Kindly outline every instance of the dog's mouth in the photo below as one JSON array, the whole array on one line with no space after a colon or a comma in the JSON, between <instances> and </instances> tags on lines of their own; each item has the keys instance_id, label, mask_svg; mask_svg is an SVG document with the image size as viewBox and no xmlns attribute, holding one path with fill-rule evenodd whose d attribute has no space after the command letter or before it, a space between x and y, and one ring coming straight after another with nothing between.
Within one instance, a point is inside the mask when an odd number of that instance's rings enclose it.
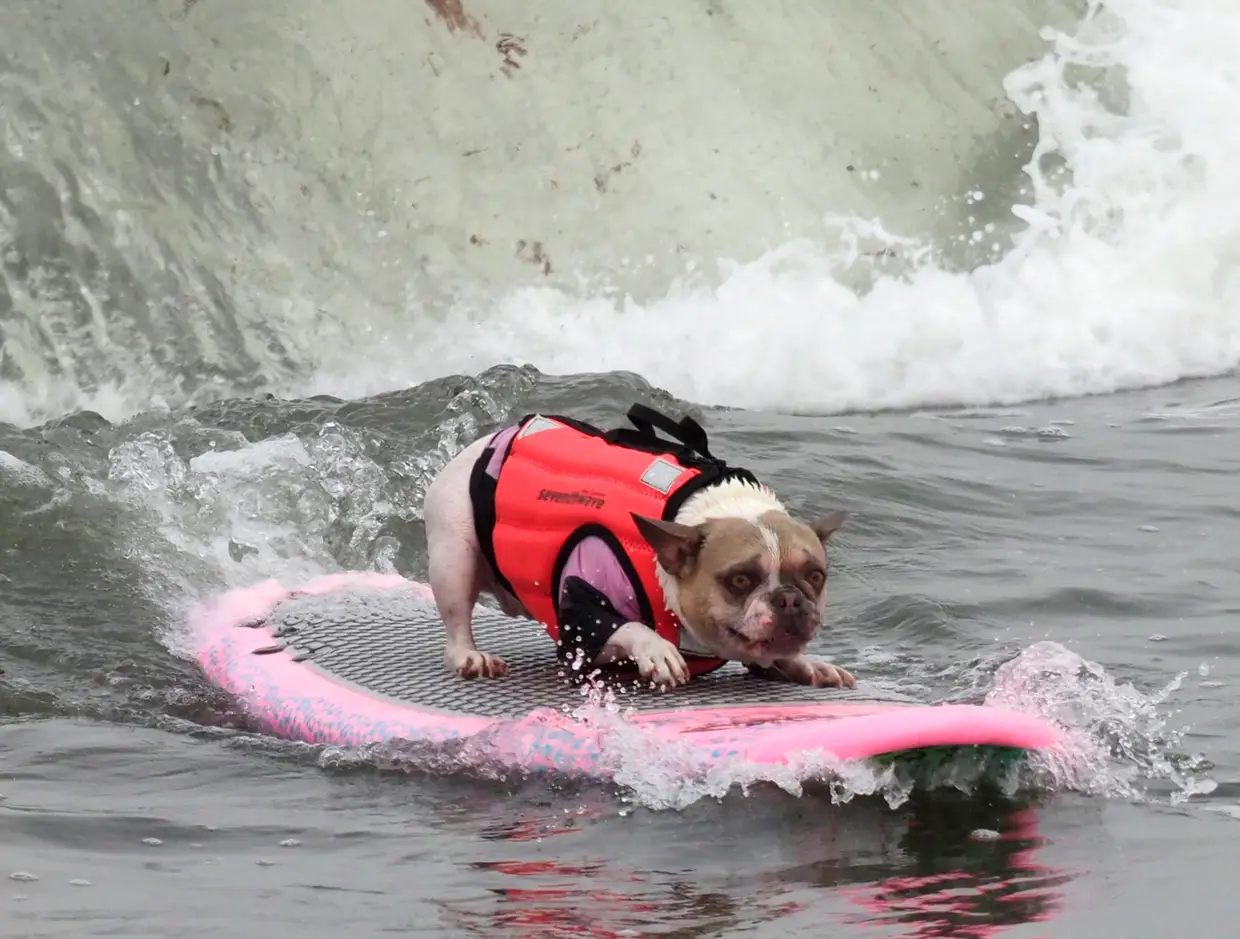
<instances>
[{"instance_id":1,"label":"dog's mouth","mask_svg":"<svg viewBox=\"0 0 1240 939\"><path fill-rule=\"evenodd\" d=\"M730 639L744 650L748 657L759 659L793 655L800 651L804 644L782 636L762 638L757 638L747 635L740 630L730 626L725 626L725 632Z\"/></svg>"},{"instance_id":2,"label":"dog's mouth","mask_svg":"<svg viewBox=\"0 0 1240 939\"><path fill-rule=\"evenodd\" d=\"M730 626L725 626L725 632L733 639L741 644L746 645L764 644L767 640L757 640L753 639L734 627Z\"/></svg>"},{"instance_id":3,"label":"dog's mouth","mask_svg":"<svg viewBox=\"0 0 1240 939\"><path fill-rule=\"evenodd\" d=\"M755 638L747 635L738 629L728 626L726 631L730 638L746 649L760 654L770 651L773 645L772 639L766 638Z\"/></svg>"}]
</instances>

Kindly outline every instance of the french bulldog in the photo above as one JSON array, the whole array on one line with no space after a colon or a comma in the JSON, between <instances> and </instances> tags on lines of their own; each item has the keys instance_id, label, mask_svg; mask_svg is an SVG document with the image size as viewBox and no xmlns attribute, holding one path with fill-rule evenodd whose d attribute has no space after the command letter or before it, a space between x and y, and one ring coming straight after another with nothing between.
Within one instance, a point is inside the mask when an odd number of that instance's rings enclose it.
<instances>
[{"instance_id":1,"label":"french bulldog","mask_svg":"<svg viewBox=\"0 0 1240 939\"><path fill-rule=\"evenodd\" d=\"M614 548L597 538L577 547L560 580L573 583L578 599L584 591L613 613L609 634L592 653L592 665L633 664L644 681L667 688L682 685L691 680L685 654L741 662L763 677L813 686L856 687L853 675L843 668L804 652L821 627L827 602L828 542L845 520L845 512L834 511L804 523L792 517L770 489L745 478L726 478L693 492L670 521L632 513L638 531L655 554L660 597L650 596L650 603L662 603L678 618L681 628L679 645L658 634L650 623L639 620L631 586L613 557ZM480 460L498 474L515 427L476 440L454 457L434 479L425 496L424 519L429 551L429 581L446 633L446 666L463 678L503 676L509 668L499 654L477 649L472 624L472 611L481 593L491 593L506 616L531 616L520 600L504 587L480 546L470 481ZM556 616L562 621L582 613L571 608L574 592L556 586Z\"/></svg>"}]
</instances>

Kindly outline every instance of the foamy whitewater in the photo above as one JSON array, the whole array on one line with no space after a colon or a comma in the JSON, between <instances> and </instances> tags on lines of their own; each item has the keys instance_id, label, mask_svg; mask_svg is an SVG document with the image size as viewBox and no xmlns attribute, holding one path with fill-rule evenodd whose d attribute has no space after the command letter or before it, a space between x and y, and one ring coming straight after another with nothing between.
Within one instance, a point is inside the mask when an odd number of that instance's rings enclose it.
<instances>
[{"instance_id":1,"label":"foamy whitewater","mask_svg":"<svg viewBox=\"0 0 1240 939\"><path fill-rule=\"evenodd\" d=\"M982 229L972 237L1000 248L1003 256L966 274L946 271L931 248L884 235L872 220L830 219L857 236L858 245L885 241L910 261L907 274L881 276L863 293L840 282L862 252L825 255L806 240L789 243L752 262L726 264L717 288L674 288L661 300L643 305L531 288L508 294L496 306L460 304L434 332L420 329L391 351L377 351L381 376L321 378L310 386L319 391L369 392L454 371L473 371L497 361L529 363L552 373L631 370L684 398L711 404L819 412L961 404L1007 404L1045 397L1103 393L1230 371L1240 359L1240 149L1235 109L1240 97L1240 7L1223 0L1179 3L1156 0L1091 3L1088 18L1073 32L1046 32L1050 52L1009 75L1004 87L1021 112L1037 120L1039 140L1021 200L1011 211L1024 223L1010 244Z\"/></svg>"},{"instance_id":2,"label":"foamy whitewater","mask_svg":"<svg viewBox=\"0 0 1240 939\"><path fill-rule=\"evenodd\" d=\"M428 314L413 295L398 325L391 311L362 317L369 301L358 294L351 326L294 313L295 300L263 307L263 329L273 330L303 374L270 376L272 391L356 397L504 362L527 363L556 374L628 369L683 398L707 404L820 412L956 404L1010 403L1045 397L1101 393L1226 372L1240 360L1237 261L1240 256L1240 184L1234 172L1240 149L1234 114L1240 80L1233 63L1240 45L1240 9L1226 1L1118 0L1091 4L1084 22L1067 32L1046 31L1047 54L1006 77L1009 99L1037 126L1038 144L1010 226L982 223L965 241L998 259L962 273L917 232L886 233L881 219L827 217L824 229L853 239L854 248L827 254L813 239L796 239L754 259L722 260L718 272L691 270L660 299L640 303L610 294L595 271L580 292L526 286L497 297L470 291L444 313ZM78 402L115 419L177 394L135 374L85 389L63 373L33 387L0 386L0 416L27 423ZM398 279L399 253L377 224L355 251L383 258L384 278ZM895 252L903 269L855 282L883 245ZM977 188L966 197L980 210L992 195Z\"/></svg>"}]
</instances>

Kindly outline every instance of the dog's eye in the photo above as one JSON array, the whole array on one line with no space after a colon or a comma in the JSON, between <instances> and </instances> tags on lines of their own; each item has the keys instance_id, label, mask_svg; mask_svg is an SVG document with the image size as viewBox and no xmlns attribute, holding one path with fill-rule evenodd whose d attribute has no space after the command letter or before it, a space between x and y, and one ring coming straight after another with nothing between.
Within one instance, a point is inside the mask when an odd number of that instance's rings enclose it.
<instances>
[{"instance_id":1,"label":"dog's eye","mask_svg":"<svg viewBox=\"0 0 1240 939\"><path fill-rule=\"evenodd\" d=\"M734 573L728 579L728 587L737 593L746 593L751 589L753 582L749 575L742 573Z\"/></svg>"},{"instance_id":2,"label":"dog's eye","mask_svg":"<svg viewBox=\"0 0 1240 939\"><path fill-rule=\"evenodd\" d=\"M814 569L808 573L806 579L810 586L815 590L820 590L825 581L826 577L825 572L819 569Z\"/></svg>"}]
</instances>

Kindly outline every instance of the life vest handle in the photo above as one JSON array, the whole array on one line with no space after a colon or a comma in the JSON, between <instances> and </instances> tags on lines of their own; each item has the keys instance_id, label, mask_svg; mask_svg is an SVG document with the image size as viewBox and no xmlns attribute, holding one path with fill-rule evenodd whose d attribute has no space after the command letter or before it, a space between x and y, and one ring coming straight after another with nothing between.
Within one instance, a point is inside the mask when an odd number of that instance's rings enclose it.
<instances>
[{"instance_id":1,"label":"life vest handle","mask_svg":"<svg viewBox=\"0 0 1240 939\"><path fill-rule=\"evenodd\" d=\"M687 416L676 422L666 415L640 403L634 403L627 412L628 419L641 434L657 439L656 428L663 431L695 453L712 462L718 462L709 449L707 434L702 426L695 420Z\"/></svg>"}]
</instances>

